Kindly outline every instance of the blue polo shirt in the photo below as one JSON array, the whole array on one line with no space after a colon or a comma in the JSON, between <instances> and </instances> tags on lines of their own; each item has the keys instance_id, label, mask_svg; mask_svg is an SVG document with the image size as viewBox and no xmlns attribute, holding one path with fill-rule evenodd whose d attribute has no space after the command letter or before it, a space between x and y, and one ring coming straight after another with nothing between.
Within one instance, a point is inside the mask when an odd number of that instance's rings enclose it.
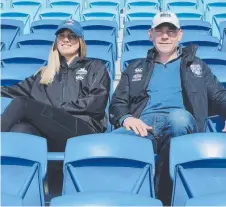
<instances>
[{"instance_id":1,"label":"blue polo shirt","mask_svg":"<svg viewBox=\"0 0 226 207\"><path fill-rule=\"evenodd\" d=\"M158 63L160 62L155 62L155 64L152 76L147 89L148 96L150 97L148 102L141 115L141 116L153 113L169 113L173 110L175 109L184 108L182 93L181 80L180 75L180 71L181 55L179 55L176 59L172 60L166 64Z\"/></svg>"}]
</instances>

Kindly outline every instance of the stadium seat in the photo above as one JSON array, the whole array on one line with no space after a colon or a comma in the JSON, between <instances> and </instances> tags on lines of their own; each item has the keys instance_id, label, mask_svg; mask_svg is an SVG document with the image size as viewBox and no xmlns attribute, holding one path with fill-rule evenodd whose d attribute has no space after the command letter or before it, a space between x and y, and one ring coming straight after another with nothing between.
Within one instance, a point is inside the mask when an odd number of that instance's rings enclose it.
<instances>
[{"instance_id":1,"label":"stadium seat","mask_svg":"<svg viewBox=\"0 0 226 207\"><path fill-rule=\"evenodd\" d=\"M180 23L181 29L182 29L184 34L197 35L211 35L211 24L208 22L200 20L181 20Z\"/></svg>"},{"instance_id":2,"label":"stadium seat","mask_svg":"<svg viewBox=\"0 0 226 207\"><path fill-rule=\"evenodd\" d=\"M213 16L212 20L211 24L212 22L212 35L218 37L220 40L220 26L221 22L222 22L226 21L226 6L223 10L219 8L217 8L221 11L218 12L218 11L214 13L215 12L211 12Z\"/></svg>"},{"instance_id":3,"label":"stadium seat","mask_svg":"<svg viewBox=\"0 0 226 207\"><path fill-rule=\"evenodd\" d=\"M137 49L135 54L134 51L130 51L124 52L122 54L120 66L121 70L121 72L125 71L129 64L134 60L141 58L146 58L147 56L147 51L146 51L142 49Z\"/></svg>"},{"instance_id":4,"label":"stadium seat","mask_svg":"<svg viewBox=\"0 0 226 207\"><path fill-rule=\"evenodd\" d=\"M162 206L162 204L159 200L142 196L125 193L119 192L84 192L86 193L82 193L75 195L66 195L52 199L50 206Z\"/></svg>"},{"instance_id":5,"label":"stadium seat","mask_svg":"<svg viewBox=\"0 0 226 207\"><path fill-rule=\"evenodd\" d=\"M203 13L202 15L201 11L198 10L193 8L179 8L175 7L175 8L172 9L174 10L170 10L175 13L179 19L180 20L203 20Z\"/></svg>"},{"instance_id":6,"label":"stadium seat","mask_svg":"<svg viewBox=\"0 0 226 207\"><path fill-rule=\"evenodd\" d=\"M104 9L100 7L99 8L95 7L96 8L90 8L83 10L81 19L82 21L93 20L106 20L115 21L117 24L119 29L120 27L120 23L119 12L113 8L104 8Z\"/></svg>"},{"instance_id":7,"label":"stadium seat","mask_svg":"<svg viewBox=\"0 0 226 207\"><path fill-rule=\"evenodd\" d=\"M33 21L30 28L31 33L35 33L40 32L38 33L42 32L42 33L46 32L50 33L51 32L54 34L62 20L57 19L53 19L47 20L49 19L45 19L43 20Z\"/></svg>"},{"instance_id":8,"label":"stadium seat","mask_svg":"<svg viewBox=\"0 0 226 207\"><path fill-rule=\"evenodd\" d=\"M23 206L23 202L21 198L17 196L13 195L5 194L6 193L1 193L1 206Z\"/></svg>"},{"instance_id":9,"label":"stadium seat","mask_svg":"<svg viewBox=\"0 0 226 207\"><path fill-rule=\"evenodd\" d=\"M172 201L171 205L176 206L182 206L186 204L189 199L220 192L225 191L226 181L226 134L222 133L194 133L196 134L191 134L173 138L170 144L170 174L174 184L173 188Z\"/></svg>"},{"instance_id":10,"label":"stadium seat","mask_svg":"<svg viewBox=\"0 0 226 207\"><path fill-rule=\"evenodd\" d=\"M108 70L110 76L114 81L115 75L115 68L114 63L112 59L112 54L108 53L104 52L106 51L100 50L97 52L96 48L92 47L89 48L89 46L86 48L88 48L87 53L87 57L89 58L102 60L106 66L106 67Z\"/></svg>"},{"instance_id":11,"label":"stadium seat","mask_svg":"<svg viewBox=\"0 0 226 207\"><path fill-rule=\"evenodd\" d=\"M24 206L44 206L43 178L45 178L47 165L47 144L46 139L36 136L20 133L1 132L1 194L15 196L16 205L21 199ZM5 201L9 200L9 204L12 204L12 199L6 199Z\"/></svg>"},{"instance_id":12,"label":"stadium seat","mask_svg":"<svg viewBox=\"0 0 226 207\"><path fill-rule=\"evenodd\" d=\"M202 50L204 51L198 51L197 56L201 58L210 68L213 73L218 79L218 80L224 84L225 82L226 84L226 53L224 52L216 52L218 51L212 52L206 51Z\"/></svg>"},{"instance_id":13,"label":"stadium seat","mask_svg":"<svg viewBox=\"0 0 226 207\"><path fill-rule=\"evenodd\" d=\"M181 206L186 204L189 199L214 193L219 193L225 191L226 179L225 175L226 171L226 134L222 133L198 133L177 137L172 139L170 146L170 174L174 184L172 197L172 201L171 205L177 205Z\"/></svg>"},{"instance_id":14,"label":"stadium seat","mask_svg":"<svg viewBox=\"0 0 226 207\"><path fill-rule=\"evenodd\" d=\"M127 9L126 11L124 20L125 24L127 21L142 20L147 20L152 21L152 20L155 15L155 14L159 12L159 10L153 8L153 9L148 8L144 7L146 8L135 7L137 8Z\"/></svg>"},{"instance_id":15,"label":"stadium seat","mask_svg":"<svg viewBox=\"0 0 226 207\"><path fill-rule=\"evenodd\" d=\"M83 192L92 191L115 191L143 195L154 198L155 196L153 179L155 172L154 154L151 140L138 138L130 135L123 135L117 134L105 133L103 134L97 134L87 135L69 139L66 145L64 165L64 179L62 195L76 194L78 195ZM142 149L141 151L137 151L137 149Z\"/></svg>"},{"instance_id":16,"label":"stadium seat","mask_svg":"<svg viewBox=\"0 0 226 207\"><path fill-rule=\"evenodd\" d=\"M126 3L125 9L126 7L126 9L139 8L137 7L145 8L149 8L153 9L151 8L158 9L159 11L160 7L160 1L158 0L127 0Z\"/></svg>"},{"instance_id":17,"label":"stadium seat","mask_svg":"<svg viewBox=\"0 0 226 207\"><path fill-rule=\"evenodd\" d=\"M220 43L219 39L215 37L211 36L209 36L205 35L201 36L194 34L192 36L188 34L186 35L184 35L180 43L184 46L187 46L191 44L196 44L198 46L198 50L201 51L217 51L219 49Z\"/></svg>"},{"instance_id":18,"label":"stadium seat","mask_svg":"<svg viewBox=\"0 0 226 207\"><path fill-rule=\"evenodd\" d=\"M28 77L36 73L40 68L41 67L47 64L48 57L49 51L45 49L41 49L37 48L34 50L19 48L20 49L15 49L7 51L2 52L2 78L1 76L2 85L11 85Z\"/></svg>"},{"instance_id":19,"label":"stadium seat","mask_svg":"<svg viewBox=\"0 0 226 207\"><path fill-rule=\"evenodd\" d=\"M216 116L207 117L209 118L206 120L205 127L205 132L220 132L218 133L222 132L223 127L224 129L225 124L225 120L221 117L216 115Z\"/></svg>"},{"instance_id":20,"label":"stadium seat","mask_svg":"<svg viewBox=\"0 0 226 207\"><path fill-rule=\"evenodd\" d=\"M152 26L152 22L149 20L135 20L131 21L125 22L123 34L125 36L127 35L140 36L141 32L142 33L147 35L148 31L151 27Z\"/></svg>"},{"instance_id":21,"label":"stadium seat","mask_svg":"<svg viewBox=\"0 0 226 207\"><path fill-rule=\"evenodd\" d=\"M3 44L5 50L6 50L10 49L14 41L18 35L23 34L24 26L23 22L19 20L3 19L1 19L1 40Z\"/></svg>"},{"instance_id":22,"label":"stadium seat","mask_svg":"<svg viewBox=\"0 0 226 207\"><path fill-rule=\"evenodd\" d=\"M122 52L130 51L134 51L135 54L136 52L137 49L142 49L146 51L147 51L154 46L153 45L152 41L149 38L148 33L144 34L143 33L138 36L125 36L123 39L122 48Z\"/></svg>"},{"instance_id":23,"label":"stadium seat","mask_svg":"<svg viewBox=\"0 0 226 207\"><path fill-rule=\"evenodd\" d=\"M120 6L120 2L117 0L87 0L87 4L88 8L112 8L118 11L119 11Z\"/></svg>"},{"instance_id":24,"label":"stadium seat","mask_svg":"<svg viewBox=\"0 0 226 207\"><path fill-rule=\"evenodd\" d=\"M16 8L21 10L22 11L28 11L32 13L33 15L31 16L35 17L41 8L44 7L45 9L45 5L42 5L42 2L39 0L12 0L12 8Z\"/></svg>"},{"instance_id":25,"label":"stadium seat","mask_svg":"<svg viewBox=\"0 0 226 207\"><path fill-rule=\"evenodd\" d=\"M62 10L63 11L69 11L69 12L73 11L73 14L72 18L78 21L80 21L81 12L83 8L83 4L81 0L51 0L49 1L50 7L51 8L58 8ZM73 7L73 10L72 9Z\"/></svg>"},{"instance_id":26,"label":"stadium seat","mask_svg":"<svg viewBox=\"0 0 226 207\"><path fill-rule=\"evenodd\" d=\"M213 194L209 194L204 196L196 197L198 198L193 198L189 199L187 203L186 202L186 206L226 206L226 191L222 192L216 193Z\"/></svg>"},{"instance_id":27,"label":"stadium seat","mask_svg":"<svg viewBox=\"0 0 226 207\"><path fill-rule=\"evenodd\" d=\"M171 10L172 12L175 8L180 9L184 10L182 9L186 8L191 8L196 10L198 8L198 4L197 0L165 0L164 3L164 10L166 11Z\"/></svg>"},{"instance_id":28,"label":"stadium seat","mask_svg":"<svg viewBox=\"0 0 226 207\"><path fill-rule=\"evenodd\" d=\"M70 19L70 18L74 19L78 21L80 21L80 17L79 19L74 18L76 17L75 11L74 13L73 9L69 10L63 10L60 8L46 8L41 11L36 19L37 20L51 20L55 19L62 20Z\"/></svg>"},{"instance_id":29,"label":"stadium seat","mask_svg":"<svg viewBox=\"0 0 226 207\"><path fill-rule=\"evenodd\" d=\"M116 42L115 37L110 35L109 33L105 33L105 31L98 31L98 32L90 30L85 30L84 33L84 38L88 47L90 47L91 46L96 48L98 53L98 50L104 49L106 52L110 52L112 54L113 60L117 60L117 46Z\"/></svg>"},{"instance_id":30,"label":"stadium seat","mask_svg":"<svg viewBox=\"0 0 226 207\"><path fill-rule=\"evenodd\" d=\"M1 97L1 113L4 112L4 111L9 104L12 100L11 98Z\"/></svg>"},{"instance_id":31,"label":"stadium seat","mask_svg":"<svg viewBox=\"0 0 226 207\"><path fill-rule=\"evenodd\" d=\"M14 46L12 47L15 48L24 48L26 47L29 51L29 47L31 49L41 48L45 49L49 51L55 40L55 35L51 33L50 34L46 33L39 34L33 33L34 34L29 34L23 35L18 37Z\"/></svg>"},{"instance_id":32,"label":"stadium seat","mask_svg":"<svg viewBox=\"0 0 226 207\"><path fill-rule=\"evenodd\" d=\"M222 22L220 24L220 33L222 44L221 50L222 52L226 52L226 21Z\"/></svg>"},{"instance_id":33,"label":"stadium seat","mask_svg":"<svg viewBox=\"0 0 226 207\"><path fill-rule=\"evenodd\" d=\"M0 14L1 19L15 20L19 20L23 22L24 27L24 31L22 31L26 34L29 33L30 29L31 22L33 21L34 17L33 15L37 15L32 13L31 11L21 11L21 9L19 8L11 8L9 9L4 9Z\"/></svg>"}]
</instances>

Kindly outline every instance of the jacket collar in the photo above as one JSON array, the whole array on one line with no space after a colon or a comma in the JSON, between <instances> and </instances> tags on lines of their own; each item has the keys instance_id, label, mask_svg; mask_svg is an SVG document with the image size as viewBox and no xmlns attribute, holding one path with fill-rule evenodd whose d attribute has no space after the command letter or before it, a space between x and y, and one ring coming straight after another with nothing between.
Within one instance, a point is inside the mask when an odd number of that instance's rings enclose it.
<instances>
[{"instance_id":1,"label":"jacket collar","mask_svg":"<svg viewBox=\"0 0 226 207\"><path fill-rule=\"evenodd\" d=\"M193 61L195 57L196 52L198 48L198 46L196 45L189 45L188 47L182 48L182 57L186 57L186 61L189 62L193 62ZM154 61L157 54L157 51L155 47L151 48L153 49L148 50L147 57L147 61L155 62Z\"/></svg>"}]
</instances>

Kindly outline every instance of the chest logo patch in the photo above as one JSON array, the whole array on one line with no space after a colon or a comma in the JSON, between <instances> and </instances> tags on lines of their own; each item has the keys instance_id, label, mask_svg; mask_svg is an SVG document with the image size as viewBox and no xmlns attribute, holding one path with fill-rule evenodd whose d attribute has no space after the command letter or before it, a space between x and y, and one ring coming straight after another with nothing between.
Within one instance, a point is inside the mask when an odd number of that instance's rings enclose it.
<instances>
[{"instance_id":1,"label":"chest logo patch","mask_svg":"<svg viewBox=\"0 0 226 207\"><path fill-rule=\"evenodd\" d=\"M192 64L190 67L191 70L196 77L202 77L203 76L202 71L202 69L200 65L198 64Z\"/></svg>"},{"instance_id":2,"label":"chest logo patch","mask_svg":"<svg viewBox=\"0 0 226 207\"><path fill-rule=\"evenodd\" d=\"M83 80L86 74L87 74L87 70L84 68L79 69L76 73L76 78L75 76L76 80Z\"/></svg>"},{"instance_id":3,"label":"chest logo patch","mask_svg":"<svg viewBox=\"0 0 226 207\"><path fill-rule=\"evenodd\" d=\"M133 83L135 81L141 81L141 79L143 75L141 74L135 74L136 75L133 75L132 79Z\"/></svg>"},{"instance_id":4,"label":"chest logo patch","mask_svg":"<svg viewBox=\"0 0 226 207\"><path fill-rule=\"evenodd\" d=\"M136 68L135 71L135 73L142 73L143 72L143 68Z\"/></svg>"}]
</instances>

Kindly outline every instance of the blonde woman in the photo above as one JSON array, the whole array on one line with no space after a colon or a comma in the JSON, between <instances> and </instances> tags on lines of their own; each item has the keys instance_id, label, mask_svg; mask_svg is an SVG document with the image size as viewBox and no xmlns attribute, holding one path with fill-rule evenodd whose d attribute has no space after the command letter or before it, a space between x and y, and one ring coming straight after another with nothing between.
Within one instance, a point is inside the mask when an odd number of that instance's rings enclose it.
<instances>
[{"instance_id":1,"label":"blonde woman","mask_svg":"<svg viewBox=\"0 0 226 207\"><path fill-rule=\"evenodd\" d=\"M10 87L2 87L1 95L5 97L15 98L2 115L2 131L9 132L11 131L28 133L46 137L47 139L49 151L64 151L66 142L68 138L81 135L95 133L100 133L106 131L105 110L108 100L110 84L109 76L105 65L100 61L86 58L86 46L83 37L83 30L80 23L71 19L65 21L60 24L56 32L56 40L50 52L47 66L43 68L36 74L17 84Z\"/></svg>"}]
</instances>

